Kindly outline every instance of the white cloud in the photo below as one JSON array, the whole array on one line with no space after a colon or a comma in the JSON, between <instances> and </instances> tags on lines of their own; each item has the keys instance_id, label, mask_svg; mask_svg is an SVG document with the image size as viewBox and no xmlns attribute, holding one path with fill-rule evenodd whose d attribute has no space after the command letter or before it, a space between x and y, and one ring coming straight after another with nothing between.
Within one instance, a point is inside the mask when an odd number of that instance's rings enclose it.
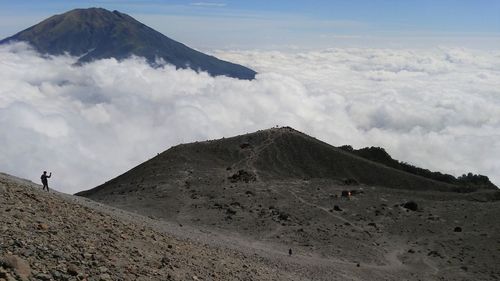
<instances>
[{"instance_id":1,"label":"white cloud","mask_svg":"<svg viewBox=\"0 0 500 281\"><path fill-rule=\"evenodd\" d=\"M0 148L0 170L38 181L38 176L43 169L54 172L52 183L54 187L67 192L74 192L95 186L129 169L173 145L193 141L225 137L279 125L288 125L335 145L348 144L358 147L375 145L384 147L396 158L427 168L452 173L456 175L469 171L485 174L500 184L500 53L446 48L426 50L364 49L345 48L303 52L253 51L217 51L216 56L252 67L259 72L256 81L242 81L224 77L211 77L205 73L198 74L190 70L176 70L171 66L153 70L140 57L118 62L113 59L103 60L77 67L71 66L75 59L67 56L42 58L23 44L0 46Z\"/></svg>"}]
</instances>

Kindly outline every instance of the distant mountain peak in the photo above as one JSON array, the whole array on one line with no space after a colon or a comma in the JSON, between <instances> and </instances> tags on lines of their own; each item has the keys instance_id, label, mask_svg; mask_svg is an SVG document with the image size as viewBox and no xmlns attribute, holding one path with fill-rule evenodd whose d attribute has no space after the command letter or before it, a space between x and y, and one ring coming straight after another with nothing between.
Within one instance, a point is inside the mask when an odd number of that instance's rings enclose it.
<instances>
[{"instance_id":1,"label":"distant mountain peak","mask_svg":"<svg viewBox=\"0 0 500 281\"><path fill-rule=\"evenodd\" d=\"M29 43L38 51L43 54L60 55L66 53L79 57L78 63L84 63L106 58L115 58L119 60L127 58L133 55L143 57L152 65L156 65L157 60L162 60L179 68L190 68L196 71L205 71L214 76L222 75L240 79L254 79L256 72L246 67L218 59L190 48L183 44L173 40L136 20L132 17L118 11L111 11L101 8L90 8L86 9L74 9L62 14L52 16L35 25L1 41L0 44L16 41L24 41Z\"/></svg>"}]
</instances>

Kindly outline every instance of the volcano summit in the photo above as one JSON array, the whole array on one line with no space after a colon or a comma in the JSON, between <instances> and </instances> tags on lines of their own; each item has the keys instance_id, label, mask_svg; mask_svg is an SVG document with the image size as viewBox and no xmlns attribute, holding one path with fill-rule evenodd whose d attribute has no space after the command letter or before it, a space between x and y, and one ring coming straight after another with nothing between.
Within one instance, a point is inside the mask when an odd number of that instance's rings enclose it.
<instances>
[{"instance_id":1,"label":"volcano summit","mask_svg":"<svg viewBox=\"0 0 500 281\"><path fill-rule=\"evenodd\" d=\"M218 59L190 48L183 44L173 40L136 20L129 15L116 11L112 12L101 8L91 8L87 9L75 9L60 15L55 15L37 24L10 37L1 40L0 45L16 41L24 41L29 43L39 52L43 54L57 55L68 54L79 57L78 63L90 62L95 60L109 58L124 59L133 55L145 58L151 65L156 66L168 63L180 68L190 68L197 71L205 71L214 76L222 75L240 79L250 80L255 78L256 72L246 67Z\"/></svg>"}]
</instances>

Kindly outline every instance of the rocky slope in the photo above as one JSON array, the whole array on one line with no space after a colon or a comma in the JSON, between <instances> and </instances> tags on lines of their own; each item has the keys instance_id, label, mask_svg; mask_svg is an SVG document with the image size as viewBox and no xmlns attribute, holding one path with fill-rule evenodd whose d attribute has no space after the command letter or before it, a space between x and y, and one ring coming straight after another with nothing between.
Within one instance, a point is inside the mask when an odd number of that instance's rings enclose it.
<instances>
[{"instance_id":1,"label":"rocky slope","mask_svg":"<svg viewBox=\"0 0 500 281\"><path fill-rule=\"evenodd\" d=\"M214 246L173 235L161 230L162 225L156 225L151 220L99 205L80 198L52 192L48 193L42 191L39 185L0 173L0 280L201 280L307 280L298 273L288 273L284 267L277 272L278 263L230 249Z\"/></svg>"},{"instance_id":2,"label":"rocky slope","mask_svg":"<svg viewBox=\"0 0 500 281\"><path fill-rule=\"evenodd\" d=\"M120 210L79 197L51 192L42 192L41 186L0 173L0 280L335 280L499 280L500 272L496 262L500 256L500 228L494 216L500 212L499 194L490 192L446 196L439 192L418 192L361 186L356 187L350 199L337 198L334 194L340 194L342 187L329 187L322 180L311 183L318 195L312 195L296 186L268 186L294 195L298 203L290 206L273 198L257 202L252 208L247 202L220 206L215 210L231 217L220 221L219 226L231 226L250 234L254 231L262 236L254 238L229 231L217 230L213 225L205 227L195 220L187 220L184 209L185 225L150 218ZM256 225L242 223L249 213L244 210L261 206L259 213L260 219ZM262 231L265 224L272 227L272 232ZM214 212L207 207L208 216Z\"/></svg>"},{"instance_id":3,"label":"rocky slope","mask_svg":"<svg viewBox=\"0 0 500 281\"><path fill-rule=\"evenodd\" d=\"M59 15L55 15L35 25L12 36L1 40L0 44L16 41L26 41L42 54L60 55L66 53L79 57L79 62L83 63L105 58L123 59L134 55L146 58L151 65L160 65L162 60L179 68L188 68L205 71L214 76L222 75L242 79L254 79L256 72L246 67L229 62L223 61L190 48L173 40L143 24L126 14L116 11L112 12L101 8L91 8L87 9L75 9Z\"/></svg>"},{"instance_id":4,"label":"rocky slope","mask_svg":"<svg viewBox=\"0 0 500 281\"><path fill-rule=\"evenodd\" d=\"M366 159L334 147L289 128L278 128L231 138L176 146L120 176L92 190L80 193L89 198L162 221L188 226L212 233L220 233L225 238L214 241L237 239L236 248L249 247L274 260L292 249L299 268L314 280L441 280L496 280L500 273L491 261L499 259L500 227L493 218L500 211L499 190L482 190L466 193L453 192L457 186L408 173ZM341 195L348 192L354 194L348 198Z\"/></svg>"}]
</instances>

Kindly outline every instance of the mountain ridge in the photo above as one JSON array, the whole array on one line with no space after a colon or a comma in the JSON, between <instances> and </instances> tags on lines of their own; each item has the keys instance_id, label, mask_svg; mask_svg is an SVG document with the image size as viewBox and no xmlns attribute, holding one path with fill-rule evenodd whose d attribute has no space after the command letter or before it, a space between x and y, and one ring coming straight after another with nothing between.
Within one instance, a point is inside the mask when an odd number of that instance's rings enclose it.
<instances>
[{"instance_id":1,"label":"mountain ridge","mask_svg":"<svg viewBox=\"0 0 500 281\"><path fill-rule=\"evenodd\" d=\"M301 179L326 178L341 182L348 181L358 184L377 185L387 187L420 190L428 190L462 192L471 192L481 189L495 189L493 184L487 180L488 185L469 186L456 184L452 182L440 181L435 178L410 172L401 168L388 165L381 161L375 161L366 156L360 155L341 147L335 147L289 127L269 129L232 137L177 145L159 154L155 157L133 168L127 172L93 189L77 193L76 195L87 196L110 185L131 173L140 173L138 170L148 170L150 165L156 166L169 165L165 167L169 170L180 170L187 169L175 164L176 160L185 166L202 164L228 176L234 176L236 171L242 170L253 178L264 181L291 178ZM278 142L277 146L288 149L284 152L280 152L275 148L267 149L268 138L274 134L273 142ZM259 158L252 157L253 150L258 150ZM200 150L209 150L197 155ZM265 149L256 146L266 145ZM147 177L146 174L139 177Z\"/></svg>"},{"instance_id":2,"label":"mountain ridge","mask_svg":"<svg viewBox=\"0 0 500 281\"><path fill-rule=\"evenodd\" d=\"M52 16L28 28L0 41L0 45L16 41L26 41L42 54L60 55L66 53L78 57L77 63L81 64L104 58L114 58L121 60L134 55L146 58L147 62L153 66L161 66L163 61L173 65L177 68L190 68L196 71L205 71L214 76L222 75L239 79L250 80L255 78L256 72L246 67L219 59L193 49L168 37L125 14L117 11L111 11L101 8L90 8L86 9L74 9L62 14Z\"/></svg>"}]
</instances>

